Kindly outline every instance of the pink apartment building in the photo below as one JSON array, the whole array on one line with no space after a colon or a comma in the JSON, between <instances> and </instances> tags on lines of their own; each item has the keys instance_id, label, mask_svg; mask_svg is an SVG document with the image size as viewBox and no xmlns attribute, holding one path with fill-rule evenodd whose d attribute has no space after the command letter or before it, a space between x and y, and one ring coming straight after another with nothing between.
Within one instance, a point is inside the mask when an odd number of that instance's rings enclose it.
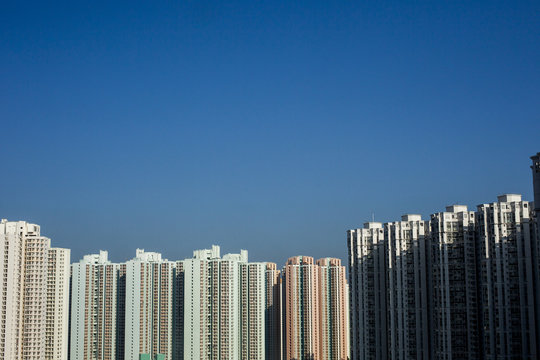
<instances>
[{"instance_id":1,"label":"pink apartment building","mask_svg":"<svg viewBox=\"0 0 540 360\"><path fill-rule=\"evenodd\" d=\"M332 258L322 258L315 263L313 257L303 256L290 257L283 271L284 339L284 360L344 360L349 359L348 291L345 269L341 264L341 260Z\"/></svg>"}]
</instances>

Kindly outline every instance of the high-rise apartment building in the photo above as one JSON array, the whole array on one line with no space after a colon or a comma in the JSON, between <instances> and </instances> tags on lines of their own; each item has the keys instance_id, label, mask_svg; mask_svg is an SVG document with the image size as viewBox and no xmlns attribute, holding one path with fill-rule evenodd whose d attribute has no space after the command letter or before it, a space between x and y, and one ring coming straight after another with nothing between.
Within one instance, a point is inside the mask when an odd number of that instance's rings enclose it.
<instances>
[{"instance_id":1,"label":"high-rise apartment building","mask_svg":"<svg viewBox=\"0 0 540 360\"><path fill-rule=\"evenodd\" d=\"M382 224L377 222L369 222L364 224L364 228L349 230L347 234L349 261L350 317L350 337L351 359L356 360L387 360L389 349L387 343L388 332L387 285L387 245Z\"/></svg>"},{"instance_id":2,"label":"high-rise apartment building","mask_svg":"<svg viewBox=\"0 0 540 360\"><path fill-rule=\"evenodd\" d=\"M429 222L422 221L420 215L404 215L402 221L385 223L383 237L380 224L367 223L363 229L348 231L352 359L430 359L535 359L539 357L540 291L540 273L539 240L535 233L533 203L521 200L521 195L507 194L498 197L498 202L479 205L476 211L468 211L465 205L448 206L444 212L432 214ZM538 156L533 158L533 180L538 183L537 168ZM388 329L388 337L382 332L386 322ZM386 308L387 319L378 311ZM374 348L378 336L383 340ZM388 348L387 354L382 350L378 348ZM383 242L384 247L376 247Z\"/></svg>"},{"instance_id":3,"label":"high-rise apartment building","mask_svg":"<svg viewBox=\"0 0 540 360\"><path fill-rule=\"evenodd\" d=\"M210 347L211 341L210 334L211 330L217 332L219 328L217 323L211 324L211 315L214 311L211 307L211 297L210 284L213 282L211 276L210 261L220 259L220 250L219 246L212 246L212 249L194 251L193 258L184 260L183 263L183 273L184 289L183 304L184 310L183 343L184 347L182 350L184 359L207 359L218 358L218 355L212 358L212 352L217 351L218 346ZM220 275L218 269L214 274L214 283Z\"/></svg>"},{"instance_id":4,"label":"high-rise apartment building","mask_svg":"<svg viewBox=\"0 0 540 360\"><path fill-rule=\"evenodd\" d=\"M50 239L40 236L28 236L25 242L24 267L23 322L23 336L22 357L29 360L34 359L43 359L45 355L45 333L46 321L47 281L47 273L48 251L50 247Z\"/></svg>"},{"instance_id":5,"label":"high-rise apartment building","mask_svg":"<svg viewBox=\"0 0 540 360\"><path fill-rule=\"evenodd\" d=\"M523 201L521 195L509 194L499 196L497 202L479 205L476 211L468 211L466 206L458 205L450 206L443 212L432 214L428 222L422 221L420 215L405 215L400 222L389 222L384 225L384 236L375 240L377 224L348 232L350 289L351 351L352 359L431 359L535 359L540 357L540 212L540 153L531 157L535 203ZM379 309L387 309L388 338L384 329L385 319ZM385 255L376 244L387 243Z\"/></svg>"},{"instance_id":6,"label":"high-rise apartment building","mask_svg":"<svg viewBox=\"0 0 540 360\"><path fill-rule=\"evenodd\" d=\"M70 249L52 248L48 250L48 261L46 315L46 336L45 360L68 360L68 337L69 315L69 297L70 263Z\"/></svg>"},{"instance_id":7,"label":"high-rise apartment building","mask_svg":"<svg viewBox=\"0 0 540 360\"><path fill-rule=\"evenodd\" d=\"M532 163L531 167L532 173L534 198L533 207L531 214L533 221L533 234L534 238L532 243L533 265L535 264L534 273L533 273L535 293L536 333L536 343L537 347L536 352L540 355L540 152L531 157Z\"/></svg>"},{"instance_id":8,"label":"high-rise apartment building","mask_svg":"<svg viewBox=\"0 0 540 360\"><path fill-rule=\"evenodd\" d=\"M172 336L172 360L183 360L184 358L183 354L184 350L184 276L184 261L176 261L175 265L173 281L173 313Z\"/></svg>"},{"instance_id":9,"label":"high-rise apartment building","mask_svg":"<svg viewBox=\"0 0 540 360\"><path fill-rule=\"evenodd\" d=\"M429 233L427 222L422 220L420 215L403 215L402 220L385 224L385 237L387 242L388 264L388 339L390 358L395 359L426 360L430 359L429 344L428 283L428 251L429 241L426 237L426 233Z\"/></svg>"},{"instance_id":10,"label":"high-rise apartment building","mask_svg":"<svg viewBox=\"0 0 540 360\"><path fill-rule=\"evenodd\" d=\"M266 286L265 323L265 332L266 342L265 351L267 360L282 360L282 324L281 301L281 272L277 269L277 265L274 263L266 263Z\"/></svg>"},{"instance_id":11,"label":"high-rise apartment building","mask_svg":"<svg viewBox=\"0 0 540 360\"><path fill-rule=\"evenodd\" d=\"M47 294L49 276L48 267L50 244L50 239L40 235L40 226L23 221L11 222L4 219L0 221L0 275L1 289L0 334L0 353L7 359L41 360L46 358L46 351L47 343L46 338L47 320L51 318L52 314L48 316L47 312L57 307L47 307L49 300L63 302L62 298L49 299Z\"/></svg>"},{"instance_id":12,"label":"high-rise apartment building","mask_svg":"<svg viewBox=\"0 0 540 360\"><path fill-rule=\"evenodd\" d=\"M183 260L184 303L183 301L184 317L183 359L205 359L219 360L224 359L265 359L265 295L266 263L248 263L248 251L242 250L240 254L226 254L221 259L219 246L212 246L211 249L194 251L193 259Z\"/></svg>"},{"instance_id":13,"label":"high-rise apartment building","mask_svg":"<svg viewBox=\"0 0 540 360\"><path fill-rule=\"evenodd\" d=\"M540 152L535 155L531 157L532 163L531 167L532 171L533 182L534 204L534 209L536 217L537 224L540 218L539 213L540 215ZM538 224L536 229L540 229Z\"/></svg>"},{"instance_id":14,"label":"high-rise apartment building","mask_svg":"<svg viewBox=\"0 0 540 360\"><path fill-rule=\"evenodd\" d=\"M141 249L137 249L135 258L126 263L125 338L125 359L138 359L140 354L149 354L153 357L159 354L164 355L166 360L173 360L173 324L174 320L173 299L174 270L176 263L163 259L159 253L145 251Z\"/></svg>"},{"instance_id":15,"label":"high-rise apartment building","mask_svg":"<svg viewBox=\"0 0 540 360\"><path fill-rule=\"evenodd\" d=\"M312 257L306 256L298 256L289 258L283 270L283 291L284 339L284 360L301 359L320 359L320 321L319 272Z\"/></svg>"},{"instance_id":16,"label":"high-rise apartment building","mask_svg":"<svg viewBox=\"0 0 540 360\"><path fill-rule=\"evenodd\" d=\"M485 359L537 359L535 303L534 274L538 266L538 260L533 258L534 235L530 220L531 203L522 200L521 195L507 194L498 197L498 202L478 205L477 221L480 250L482 314L483 326L483 347L482 352Z\"/></svg>"},{"instance_id":17,"label":"high-rise apartment building","mask_svg":"<svg viewBox=\"0 0 540 360\"><path fill-rule=\"evenodd\" d=\"M268 338L265 333L266 329L266 263L256 262L240 264L240 300L241 344L241 359L246 360L255 359L266 360L265 351L266 339Z\"/></svg>"},{"instance_id":18,"label":"high-rise apartment building","mask_svg":"<svg viewBox=\"0 0 540 360\"><path fill-rule=\"evenodd\" d=\"M71 265L71 293L70 360L117 360L124 359L125 294L125 264L117 264L109 262L107 251L100 251L99 254L86 255L77 263Z\"/></svg>"},{"instance_id":19,"label":"high-rise apartment building","mask_svg":"<svg viewBox=\"0 0 540 360\"><path fill-rule=\"evenodd\" d=\"M349 304L348 300L349 292L346 276L346 272L345 267L341 265L341 260L334 258L323 258L316 261L319 272L320 309L319 313L320 317L320 360L349 360Z\"/></svg>"},{"instance_id":20,"label":"high-rise apartment building","mask_svg":"<svg viewBox=\"0 0 540 360\"><path fill-rule=\"evenodd\" d=\"M447 211L432 215L429 222L422 220L420 215L404 215L401 221L385 223L366 223L363 229L350 230L348 234L351 335L351 358L355 360L374 359L477 359L480 351L477 271L474 212L470 211L464 206L448 206Z\"/></svg>"},{"instance_id":21,"label":"high-rise apartment building","mask_svg":"<svg viewBox=\"0 0 540 360\"><path fill-rule=\"evenodd\" d=\"M475 234L475 211L468 211L466 206L460 205L447 206L446 211L431 215L430 228L431 255L430 278L429 283L431 292L430 296L432 313L432 329L431 333L432 345L432 359L468 359L472 360L480 358L480 336L478 298L477 254Z\"/></svg>"},{"instance_id":22,"label":"high-rise apartment building","mask_svg":"<svg viewBox=\"0 0 540 360\"><path fill-rule=\"evenodd\" d=\"M0 271L1 291L0 334L0 352L4 357L13 359L20 358L22 354L24 297L25 289L24 285L25 275L25 268L24 264L25 252L25 239L29 236L40 236L40 230L38 225L30 224L23 222L9 222L3 218L0 223Z\"/></svg>"},{"instance_id":23,"label":"high-rise apartment building","mask_svg":"<svg viewBox=\"0 0 540 360\"><path fill-rule=\"evenodd\" d=\"M284 360L302 359L323 360L348 360L349 352L348 305L347 297L348 289L345 276L345 268L341 266L340 259L329 258L319 259L316 264L313 258L308 256L297 256L288 259L283 271L283 298L282 302L284 319L283 338Z\"/></svg>"}]
</instances>

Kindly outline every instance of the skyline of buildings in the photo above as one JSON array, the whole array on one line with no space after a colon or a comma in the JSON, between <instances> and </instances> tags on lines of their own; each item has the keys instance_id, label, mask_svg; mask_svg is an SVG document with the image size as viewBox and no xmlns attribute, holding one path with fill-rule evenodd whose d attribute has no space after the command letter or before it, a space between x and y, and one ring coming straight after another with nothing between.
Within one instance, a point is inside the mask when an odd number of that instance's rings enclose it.
<instances>
[{"instance_id":1,"label":"skyline of buildings","mask_svg":"<svg viewBox=\"0 0 540 360\"><path fill-rule=\"evenodd\" d=\"M537 313L536 302L537 297L538 259L534 257L533 246L539 241L534 236L529 209L532 203L521 200L521 195L507 194L498 197L498 202L479 205L476 211L470 211L463 205L446 206L446 211L433 214L429 221L421 220L421 215L404 215L401 222L379 223L366 223L363 229L348 230L351 296L351 359L449 359L508 358L535 359L538 353Z\"/></svg>"},{"instance_id":2,"label":"skyline of buildings","mask_svg":"<svg viewBox=\"0 0 540 360\"><path fill-rule=\"evenodd\" d=\"M392 222L366 222L363 227L347 231L348 271L338 258L290 257L282 268L271 262L249 262L247 250L221 256L219 246L194 251L191 258L169 262L159 253L136 249L133 259L118 263L109 262L107 251L87 255L70 265L70 249L51 248L51 240L41 235L40 226L23 221L0 220L0 270L2 298L0 318L0 352L10 359L110 360L151 358L170 360L191 359L353 360L375 359L536 359L540 354L540 244L537 202L524 201L518 193L497 196L497 201L479 204L474 211L463 205L451 205L423 220L421 215L407 214ZM540 197L540 156L531 156L534 194Z\"/></svg>"},{"instance_id":3,"label":"skyline of buildings","mask_svg":"<svg viewBox=\"0 0 540 360\"><path fill-rule=\"evenodd\" d=\"M520 353L522 359L535 359L540 355L535 323L536 314L540 309L535 307L535 284L534 277L538 277L536 264L539 260L532 250L536 241L530 215L531 202L524 201L517 195L499 196L497 202L479 205L477 214L480 251L480 278L481 288L480 295L481 303L480 320L482 321L484 345L482 351L487 357L510 358Z\"/></svg>"},{"instance_id":4,"label":"skyline of buildings","mask_svg":"<svg viewBox=\"0 0 540 360\"><path fill-rule=\"evenodd\" d=\"M351 359L536 359L540 354L539 334L540 318L540 244L538 211L540 200L540 153L531 157L535 202L524 201L519 194L505 194L497 197L497 201L478 205L475 211L468 210L466 205L448 205L445 211L432 214L427 221L419 215L403 215L401 222L365 223L363 228L348 230L351 331Z\"/></svg>"},{"instance_id":5,"label":"skyline of buildings","mask_svg":"<svg viewBox=\"0 0 540 360\"><path fill-rule=\"evenodd\" d=\"M123 263L111 263L107 251L84 256L79 262L71 264L69 358L78 360L101 359L129 359L147 356L152 359L157 356L167 359L292 359L305 358L287 354L284 345L292 339L294 334L284 329L284 297L289 291L282 286L284 273L273 263L249 262L246 249L237 254L220 255L220 247L215 245L210 249L194 250L192 258L176 261L165 260L161 254L137 249L135 257ZM315 264L313 258L303 257L311 259L312 281L310 299L319 299L315 304L300 295L297 300L310 307L316 315L309 325L302 322L295 328L298 334L310 333L317 359L347 359L349 351L348 308L348 292L345 270L340 259L330 258L319 259ZM311 333L310 324L318 326L316 332Z\"/></svg>"}]
</instances>

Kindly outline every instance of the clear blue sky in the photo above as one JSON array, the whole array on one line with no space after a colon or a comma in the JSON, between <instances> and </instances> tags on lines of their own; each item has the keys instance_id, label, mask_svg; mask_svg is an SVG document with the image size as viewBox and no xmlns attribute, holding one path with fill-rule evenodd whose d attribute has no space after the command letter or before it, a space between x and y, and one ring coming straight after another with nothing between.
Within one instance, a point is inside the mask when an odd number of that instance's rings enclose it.
<instances>
[{"instance_id":1,"label":"clear blue sky","mask_svg":"<svg viewBox=\"0 0 540 360\"><path fill-rule=\"evenodd\" d=\"M88 2L3 2L0 7L0 153L3 159L0 174L0 217L38 223L55 246L72 247L72 259L77 262L81 255L107 249L115 261L133 257L136 247L162 252L169 260L190 257L193 249L220 244L224 253L248 248L251 260L270 260L282 265L289 256L297 255L346 257L346 229L358 227L374 214L376 221L396 220L404 213L422 213L425 217L451 203L477 204L496 200L498 193L517 192L532 200L532 184L528 157L540 150L540 1L331 1L270 1Z\"/></svg>"}]
</instances>

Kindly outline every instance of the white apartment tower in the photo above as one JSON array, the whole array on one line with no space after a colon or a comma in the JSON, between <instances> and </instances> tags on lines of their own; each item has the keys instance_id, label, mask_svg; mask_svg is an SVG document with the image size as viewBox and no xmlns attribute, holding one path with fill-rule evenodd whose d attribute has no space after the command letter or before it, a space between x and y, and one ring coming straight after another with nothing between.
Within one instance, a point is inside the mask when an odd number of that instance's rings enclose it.
<instances>
[{"instance_id":1,"label":"white apartment tower","mask_svg":"<svg viewBox=\"0 0 540 360\"><path fill-rule=\"evenodd\" d=\"M252 359L259 359L264 360L265 356L266 304L266 298L265 294L266 286L266 263L254 262L250 263L240 263L240 304L241 310L240 314L241 328L241 359L249 360Z\"/></svg>"},{"instance_id":2,"label":"white apartment tower","mask_svg":"<svg viewBox=\"0 0 540 360\"><path fill-rule=\"evenodd\" d=\"M150 354L152 358L158 354L164 355L166 360L173 360L173 317L175 313L173 309L173 296L174 270L176 263L163 259L159 253L145 251L141 249L137 249L135 258L126 263L125 344L125 359L138 359L140 354Z\"/></svg>"},{"instance_id":3,"label":"white apartment tower","mask_svg":"<svg viewBox=\"0 0 540 360\"><path fill-rule=\"evenodd\" d=\"M70 250L61 248L51 248L48 252L48 266L46 322L46 339L45 360L67 360L68 356L68 338L69 316L69 293L70 271Z\"/></svg>"},{"instance_id":4,"label":"white apartment tower","mask_svg":"<svg viewBox=\"0 0 540 360\"><path fill-rule=\"evenodd\" d=\"M428 258L426 233L429 233L427 222L422 220L420 215L403 215L402 220L385 224L385 235L387 240L388 256L388 329L390 358L398 360L426 360L430 359L429 348L429 327L427 274L428 268Z\"/></svg>"},{"instance_id":5,"label":"white apartment tower","mask_svg":"<svg viewBox=\"0 0 540 360\"><path fill-rule=\"evenodd\" d=\"M382 224L377 222L369 222L364 224L364 228L357 229L348 231L349 270L350 308L350 337L351 359L356 360L386 360L388 356L387 337L387 297L386 293L387 285L387 247Z\"/></svg>"},{"instance_id":6,"label":"white apartment tower","mask_svg":"<svg viewBox=\"0 0 540 360\"><path fill-rule=\"evenodd\" d=\"M99 254L86 255L77 263L71 264L71 315L70 360L118 360L123 359L124 353L125 283L125 264L117 264L109 262L107 251L100 251Z\"/></svg>"},{"instance_id":7,"label":"white apartment tower","mask_svg":"<svg viewBox=\"0 0 540 360\"><path fill-rule=\"evenodd\" d=\"M41 360L46 358L46 337L48 301L47 294L48 266L50 243L50 239L40 235L40 226L23 221L11 222L4 219L0 221L0 280L1 284L0 339L0 353L7 359Z\"/></svg>"},{"instance_id":8,"label":"white apartment tower","mask_svg":"<svg viewBox=\"0 0 540 360\"><path fill-rule=\"evenodd\" d=\"M538 266L537 261L532 255L534 232L530 219L531 203L522 200L521 195L507 194L498 197L498 202L479 205L477 213L478 232L480 249L482 314L484 334L482 352L486 359L538 359L537 351L535 319L535 292L533 279Z\"/></svg>"},{"instance_id":9,"label":"white apartment tower","mask_svg":"<svg viewBox=\"0 0 540 360\"><path fill-rule=\"evenodd\" d=\"M460 359L478 359L480 355L480 347L478 302L477 252L475 234L475 211L468 211L466 206L460 205L447 206L446 211L431 215L430 226L430 250L431 271L429 272L430 306L432 310L432 328L431 332L432 348L431 359L445 360Z\"/></svg>"},{"instance_id":10,"label":"white apartment tower","mask_svg":"<svg viewBox=\"0 0 540 360\"><path fill-rule=\"evenodd\" d=\"M266 263L248 263L248 252L242 249L240 254L226 254L221 259L219 246L214 245L211 249L194 251L193 259L183 260L183 273L184 291L183 297L184 319L183 358L195 360L211 360L265 359L265 283Z\"/></svg>"}]
</instances>

